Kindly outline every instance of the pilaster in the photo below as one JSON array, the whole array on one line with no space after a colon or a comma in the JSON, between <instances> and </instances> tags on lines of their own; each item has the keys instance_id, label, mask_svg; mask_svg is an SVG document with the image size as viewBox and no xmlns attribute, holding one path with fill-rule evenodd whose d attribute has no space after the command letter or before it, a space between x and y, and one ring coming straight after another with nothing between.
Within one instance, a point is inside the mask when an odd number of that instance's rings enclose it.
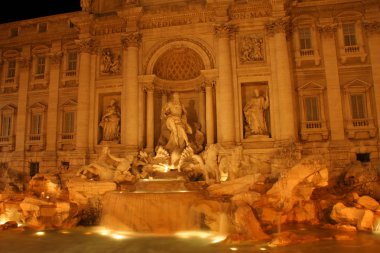
<instances>
[{"instance_id":1,"label":"pilaster","mask_svg":"<svg viewBox=\"0 0 380 253\"><path fill-rule=\"evenodd\" d=\"M319 25L318 29L321 34L322 46L326 80L327 84L327 95L330 127L331 133L331 141L339 141L344 140L344 123L341 93L339 74L338 67L337 52L336 47L335 36L337 29L337 25L329 21L330 22L325 22Z\"/></svg>"}]
</instances>

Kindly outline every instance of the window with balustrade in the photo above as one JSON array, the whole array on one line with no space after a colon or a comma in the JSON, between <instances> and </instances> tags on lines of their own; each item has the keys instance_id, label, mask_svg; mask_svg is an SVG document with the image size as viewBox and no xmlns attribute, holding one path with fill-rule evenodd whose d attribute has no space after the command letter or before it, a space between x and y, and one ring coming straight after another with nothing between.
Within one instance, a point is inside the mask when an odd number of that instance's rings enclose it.
<instances>
[{"instance_id":1,"label":"window with balustrade","mask_svg":"<svg viewBox=\"0 0 380 253\"><path fill-rule=\"evenodd\" d=\"M355 13L352 12L348 13L343 13L337 17L338 25L338 29L337 31L340 57L341 63L345 64L348 63L365 62L367 55L364 48L363 38L362 23L362 17L360 13Z\"/></svg>"},{"instance_id":2,"label":"window with balustrade","mask_svg":"<svg viewBox=\"0 0 380 253\"><path fill-rule=\"evenodd\" d=\"M44 146L45 140L45 122L47 106L41 103L36 103L30 107L29 112L29 122L28 124L29 128L27 142L29 148L33 147L35 149L40 149Z\"/></svg>"},{"instance_id":3,"label":"window with balustrade","mask_svg":"<svg viewBox=\"0 0 380 253\"><path fill-rule=\"evenodd\" d=\"M4 63L2 67L1 84L0 89L0 93L10 93L17 92L18 88L18 66L17 59L20 55L20 52L16 50L8 50L4 52L3 57Z\"/></svg>"},{"instance_id":4,"label":"window with balustrade","mask_svg":"<svg viewBox=\"0 0 380 253\"><path fill-rule=\"evenodd\" d=\"M293 22L294 31L293 35L293 44L295 49L294 51L295 55L295 59L297 67L301 67L303 65L310 65L310 64L315 66L320 64L320 58L317 40L316 26L313 17L308 17L302 16L296 18Z\"/></svg>"},{"instance_id":5,"label":"window with balustrade","mask_svg":"<svg viewBox=\"0 0 380 253\"><path fill-rule=\"evenodd\" d=\"M77 102L74 100L70 99L63 104L61 106L61 112L60 123L61 127L60 134L59 143L58 143L61 149L69 150L75 148L75 143L76 121L76 110Z\"/></svg>"},{"instance_id":6,"label":"window with balustrade","mask_svg":"<svg viewBox=\"0 0 380 253\"><path fill-rule=\"evenodd\" d=\"M35 77L35 79L44 79L45 77L45 71L46 57L44 56L37 56L36 59Z\"/></svg>"},{"instance_id":7,"label":"window with balustrade","mask_svg":"<svg viewBox=\"0 0 380 253\"><path fill-rule=\"evenodd\" d=\"M63 46L64 54L62 68L61 67L62 73L62 81L61 86L68 87L78 86L78 61L79 57L78 50L75 44L73 43L69 43Z\"/></svg>"},{"instance_id":8,"label":"window with balustrade","mask_svg":"<svg viewBox=\"0 0 380 253\"><path fill-rule=\"evenodd\" d=\"M14 141L14 127L15 115L16 111L15 106L9 105L7 105L0 109L0 147L3 151L7 150L8 151L13 149Z\"/></svg>"},{"instance_id":9,"label":"window with balustrade","mask_svg":"<svg viewBox=\"0 0 380 253\"><path fill-rule=\"evenodd\" d=\"M353 80L344 86L345 111L346 125L345 127L347 136L352 139L367 139L375 136L376 131L374 123L374 119L372 113L372 105L370 95L371 85L363 81L359 80Z\"/></svg>"},{"instance_id":10,"label":"window with balustrade","mask_svg":"<svg viewBox=\"0 0 380 253\"><path fill-rule=\"evenodd\" d=\"M320 141L328 139L328 133L324 110L324 87L321 85L314 82L310 82L298 88L299 101L300 105L300 131L301 139L305 141Z\"/></svg>"},{"instance_id":11,"label":"window with balustrade","mask_svg":"<svg viewBox=\"0 0 380 253\"><path fill-rule=\"evenodd\" d=\"M50 53L50 49L44 45L40 45L33 48L32 51L33 56L32 61L32 74L33 78L31 83L31 87L33 90L36 89L46 89L48 85L49 71L49 61L48 54Z\"/></svg>"}]
</instances>

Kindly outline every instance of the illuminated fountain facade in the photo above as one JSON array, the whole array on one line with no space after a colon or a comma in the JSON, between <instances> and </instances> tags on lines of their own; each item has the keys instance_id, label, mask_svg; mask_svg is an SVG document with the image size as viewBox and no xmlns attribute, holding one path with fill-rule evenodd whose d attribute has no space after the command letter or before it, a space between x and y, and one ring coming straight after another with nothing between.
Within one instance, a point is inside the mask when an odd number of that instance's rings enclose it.
<instances>
[{"instance_id":1,"label":"illuminated fountain facade","mask_svg":"<svg viewBox=\"0 0 380 253\"><path fill-rule=\"evenodd\" d=\"M377 231L378 225L380 189L376 164L379 152L380 96L380 57L379 2L374 0L304 1L272 0L83 0L81 11L0 25L0 177L1 197L0 213L3 220L15 220L37 227L71 227L80 224L104 224L144 232L172 232L177 230L204 228L233 235L237 239L266 239L284 223L299 222L315 224L326 223L347 224L351 230Z\"/></svg>"}]
</instances>

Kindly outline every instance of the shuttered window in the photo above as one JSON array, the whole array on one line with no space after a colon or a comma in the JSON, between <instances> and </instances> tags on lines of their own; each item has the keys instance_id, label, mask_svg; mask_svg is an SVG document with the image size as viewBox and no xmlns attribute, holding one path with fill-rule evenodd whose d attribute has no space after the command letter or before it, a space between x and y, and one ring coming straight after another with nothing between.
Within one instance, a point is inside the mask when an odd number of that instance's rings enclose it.
<instances>
[{"instance_id":1,"label":"shuttered window","mask_svg":"<svg viewBox=\"0 0 380 253\"><path fill-rule=\"evenodd\" d=\"M305 105L306 121L318 121L320 120L319 113L319 106L318 97L316 96L312 96L308 97L304 97Z\"/></svg>"},{"instance_id":2,"label":"shuttered window","mask_svg":"<svg viewBox=\"0 0 380 253\"><path fill-rule=\"evenodd\" d=\"M351 100L352 118L355 119L360 119L367 118L366 112L365 99L365 95L363 94L352 94L351 96Z\"/></svg>"}]
</instances>

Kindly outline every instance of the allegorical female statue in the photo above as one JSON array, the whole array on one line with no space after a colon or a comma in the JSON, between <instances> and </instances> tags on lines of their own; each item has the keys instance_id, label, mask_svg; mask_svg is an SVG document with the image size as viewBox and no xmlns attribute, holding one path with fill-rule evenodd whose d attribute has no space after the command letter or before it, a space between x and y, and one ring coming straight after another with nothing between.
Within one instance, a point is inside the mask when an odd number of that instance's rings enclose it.
<instances>
[{"instance_id":1,"label":"allegorical female statue","mask_svg":"<svg viewBox=\"0 0 380 253\"><path fill-rule=\"evenodd\" d=\"M101 121L99 125L102 129L102 141L119 141L120 137L120 117L121 119L120 109L115 99L112 99L107 107L103 113Z\"/></svg>"},{"instance_id":2,"label":"allegorical female statue","mask_svg":"<svg viewBox=\"0 0 380 253\"><path fill-rule=\"evenodd\" d=\"M265 97L261 96L259 90L255 88L254 92L254 96L248 100L246 104L243 109L245 118L247 125L244 126L246 131L245 136L247 137L251 135L268 135L268 129L265 116L265 110L267 110L269 106L269 99L267 93Z\"/></svg>"}]
</instances>

